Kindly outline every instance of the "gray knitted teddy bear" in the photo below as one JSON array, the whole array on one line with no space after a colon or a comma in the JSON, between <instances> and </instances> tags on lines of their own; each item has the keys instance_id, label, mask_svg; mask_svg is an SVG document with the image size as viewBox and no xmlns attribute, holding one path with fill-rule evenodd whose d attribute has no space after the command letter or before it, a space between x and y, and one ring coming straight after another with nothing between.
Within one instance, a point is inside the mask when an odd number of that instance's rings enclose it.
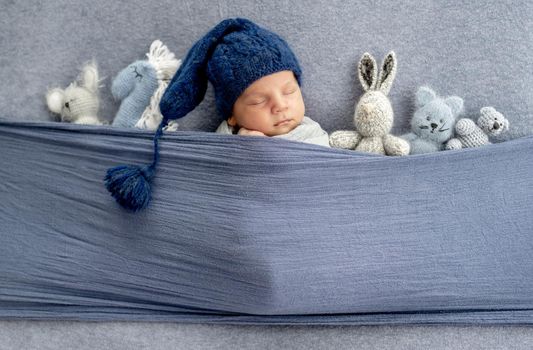
<instances>
[{"instance_id":1,"label":"gray knitted teddy bear","mask_svg":"<svg viewBox=\"0 0 533 350\"><path fill-rule=\"evenodd\" d=\"M454 96L444 98L438 97L432 89L426 86L421 86L416 94L416 110L411 121L411 132L401 136L411 144L410 154L419 154L436 152L443 150L447 141L453 137L453 130L457 116L463 111L463 101L460 97Z\"/></svg>"},{"instance_id":2,"label":"gray knitted teddy bear","mask_svg":"<svg viewBox=\"0 0 533 350\"><path fill-rule=\"evenodd\" d=\"M62 122L70 122L75 124L98 125L105 124L97 118L99 106L98 90L100 81L96 63L93 61L84 65L78 79L69 85L66 89L56 88L52 89L47 92L46 99L48 108L53 112L59 114Z\"/></svg>"},{"instance_id":3,"label":"gray knitted teddy bear","mask_svg":"<svg viewBox=\"0 0 533 350\"><path fill-rule=\"evenodd\" d=\"M384 59L383 65L378 79L378 69L375 59L368 53L364 54L358 64L358 74L360 82L365 92L357 104L354 119L356 131L348 130L335 131L330 136L330 146L337 148L351 149L357 151L394 156L409 155L409 146L408 142L390 134L393 123L393 110L387 95L390 89L396 73L396 56L391 50Z\"/></svg>"},{"instance_id":4,"label":"gray knitted teddy bear","mask_svg":"<svg viewBox=\"0 0 533 350\"><path fill-rule=\"evenodd\" d=\"M491 143L489 140L489 136L497 136L509 129L509 123L507 119L493 107L483 107L480 111L480 116L477 121L477 126L472 119L467 118L463 118L458 121L455 126L456 138L450 139L446 145L446 149L450 150L483 146Z\"/></svg>"}]
</instances>

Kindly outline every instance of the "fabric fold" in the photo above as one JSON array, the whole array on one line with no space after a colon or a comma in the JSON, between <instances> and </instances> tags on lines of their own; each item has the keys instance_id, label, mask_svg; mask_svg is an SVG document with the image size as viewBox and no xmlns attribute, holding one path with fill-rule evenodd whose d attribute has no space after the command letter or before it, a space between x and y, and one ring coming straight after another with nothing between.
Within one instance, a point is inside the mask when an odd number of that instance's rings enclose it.
<instances>
[{"instance_id":1,"label":"fabric fold","mask_svg":"<svg viewBox=\"0 0 533 350\"><path fill-rule=\"evenodd\" d=\"M150 158L151 133L146 131L49 123L20 123L0 121L0 308L0 318L28 318L130 320L162 320L192 322L314 324L453 323L533 323L533 136L479 148L394 158L333 149L284 140L197 132L168 132L161 138L161 156L154 199L148 210L134 215L120 208L102 185L102 175L112 164L141 162Z\"/></svg>"}]
</instances>

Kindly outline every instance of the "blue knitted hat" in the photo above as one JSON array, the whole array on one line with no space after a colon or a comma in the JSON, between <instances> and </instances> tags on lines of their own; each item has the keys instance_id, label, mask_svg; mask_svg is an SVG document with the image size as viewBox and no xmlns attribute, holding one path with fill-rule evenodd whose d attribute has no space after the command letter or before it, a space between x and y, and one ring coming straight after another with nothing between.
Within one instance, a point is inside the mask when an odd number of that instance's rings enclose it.
<instances>
[{"instance_id":1,"label":"blue knitted hat","mask_svg":"<svg viewBox=\"0 0 533 350\"><path fill-rule=\"evenodd\" d=\"M204 99L208 79L214 87L217 109L221 117L226 119L231 116L234 103L247 87L260 78L270 74L285 70L293 71L299 84L301 72L297 59L285 41L274 33L260 27L247 19L237 18L224 20L216 26L194 45L189 52L180 68L173 78L160 102L160 109L163 116L166 120L181 118L194 109Z\"/></svg>"},{"instance_id":2,"label":"blue knitted hat","mask_svg":"<svg viewBox=\"0 0 533 350\"><path fill-rule=\"evenodd\" d=\"M159 156L158 149L158 141L168 121L183 117L201 103L206 93L208 81L213 84L218 113L225 119L231 116L234 103L247 87L260 78L280 71L289 70L293 72L297 81L301 85L301 70L295 55L284 40L276 34L258 26L247 19L237 18L222 21L197 42L192 47L164 93L159 105L163 118L154 137L154 159L152 164L143 167L135 166L120 166L109 169L105 178L106 186L118 203L129 210L137 211L146 207L151 199L150 182L154 175Z\"/></svg>"}]
</instances>

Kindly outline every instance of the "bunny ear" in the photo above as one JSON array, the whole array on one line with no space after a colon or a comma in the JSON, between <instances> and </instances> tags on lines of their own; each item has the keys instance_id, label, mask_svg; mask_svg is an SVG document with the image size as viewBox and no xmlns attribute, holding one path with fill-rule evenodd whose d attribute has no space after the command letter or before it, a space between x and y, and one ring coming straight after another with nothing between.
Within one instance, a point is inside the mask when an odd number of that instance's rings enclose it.
<instances>
[{"instance_id":1,"label":"bunny ear","mask_svg":"<svg viewBox=\"0 0 533 350\"><path fill-rule=\"evenodd\" d=\"M368 53L364 53L362 57L359 62L358 69L358 73L360 81L364 91L372 90L375 89L377 82L377 67L375 59Z\"/></svg>"},{"instance_id":2,"label":"bunny ear","mask_svg":"<svg viewBox=\"0 0 533 350\"><path fill-rule=\"evenodd\" d=\"M59 88L55 88L53 89L48 91L46 95L46 99L48 108L53 112L57 114L60 114L62 110L63 105L65 98L65 94L63 90Z\"/></svg>"},{"instance_id":3,"label":"bunny ear","mask_svg":"<svg viewBox=\"0 0 533 350\"><path fill-rule=\"evenodd\" d=\"M396 72L397 63L395 53L391 50L386 56L383 61L381 72L380 72L378 81L379 81L377 89L381 91L386 95L388 95L393 82L395 78Z\"/></svg>"},{"instance_id":4,"label":"bunny ear","mask_svg":"<svg viewBox=\"0 0 533 350\"><path fill-rule=\"evenodd\" d=\"M99 78L98 71L95 61L91 61L84 66L80 75L80 85L86 88L95 94L98 88L98 82Z\"/></svg>"}]
</instances>

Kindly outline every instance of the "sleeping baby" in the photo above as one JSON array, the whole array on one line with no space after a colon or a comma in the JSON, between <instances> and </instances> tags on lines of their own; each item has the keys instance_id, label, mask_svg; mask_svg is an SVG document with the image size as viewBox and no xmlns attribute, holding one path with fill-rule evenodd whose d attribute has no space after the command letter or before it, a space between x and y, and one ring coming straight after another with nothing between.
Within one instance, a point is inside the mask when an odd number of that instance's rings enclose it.
<instances>
[{"instance_id":1,"label":"sleeping baby","mask_svg":"<svg viewBox=\"0 0 533 350\"><path fill-rule=\"evenodd\" d=\"M218 133L258 136L276 137L329 147L329 136L316 122L304 116L305 108L300 88L301 80L301 71L298 61L286 42L278 35L265 29L246 19L240 18L223 20L192 46L162 97L159 107L163 118L154 136L154 155L152 164L144 166L119 166L109 169L105 178L106 187L117 201L126 208L135 211L145 208L151 200L151 182L155 174L159 156L159 140L163 133L163 129L171 121L184 117L201 103L206 94L208 82L213 85L217 111L223 121L217 130Z\"/></svg>"},{"instance_id":2,"label":"sleeping baby","mask_svg":"<svg viewBox=\"0 0 533 350\"><path fill-rule=\"evenodd\" d=\"M304 115L305 109L303 98L299 85L292 71L282 71L262 77L253 83L239 96L234 105L232 115L217 128L216 133L277 137L297 141L315 144L329 147L329 138L327 133L321 128L319 124Z\"/></svg>"},{"instance_id":3,"label":"sleeping baby","mask_svg":"<svg viewBox=\"0 0 533 350\"><path fill-rule=\"evenodd\" d=\"M301 80L301 70L296 57L286 42L276 34L258 26L247 19L236 18L224 20L213 28L191 48L182 65L170 84L161 102L160 109L166 119L174 119L182 117L197 106L204 97L208 80L212 83L215 93L217 111L223 121L216 133L276 137L329 147L329 136L316 122L304 116L305 108L300 86Z\"/></svg>"}]
</instances>

